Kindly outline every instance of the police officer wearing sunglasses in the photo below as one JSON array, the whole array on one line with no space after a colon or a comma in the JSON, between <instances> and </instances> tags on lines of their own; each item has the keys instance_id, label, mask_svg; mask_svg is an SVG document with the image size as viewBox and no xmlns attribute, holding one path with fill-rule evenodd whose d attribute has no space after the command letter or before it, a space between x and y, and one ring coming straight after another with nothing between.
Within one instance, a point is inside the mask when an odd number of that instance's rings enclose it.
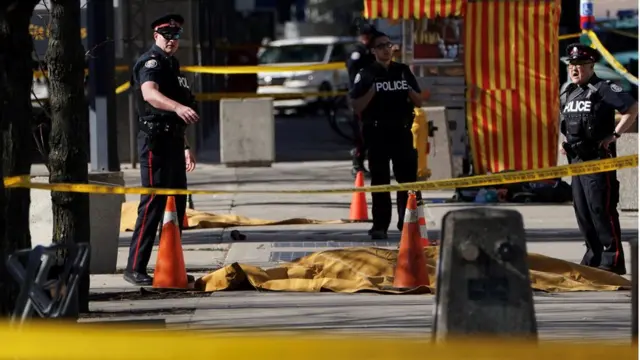
<instances>
[{"instance_id":1,"label":"police officer wearing sunglasses","mask_svg":"<svg viewBox=\"0 0 640 360\"><path fill-rule=\"evenodd\" d=\"M625 93L619 85L600 79L594 72L594 65L599 59L599 53L595 49L578 43L570 45L567 49L569 60L568 71L571 81L560 90L561 130L564 138L560 148L561 152L566 155L570 163L575 163L616 157L616 141L634 122L637 115L637 103L629 94ZM595 267L622 275L626 273L624 256L621 240L621 231L617 206L619 199L619 184L615 171L576 176L572 177L573 203L579 228L586 241L587 250L581 262L582 265ZM616 124L615 114L616 110L622 114L621 120Z\"/></svg>"},{"instance_id":2,"label":"police officer wearing sunglasses","mask_svg":"<svg viewBox=\"0 0 640 360\"><path fill-rule=\"evenodd\" d=\"M393 172L398 183L417 182L417 153L413 145L413 135L411 131L414 115L414 107L421 105L420 89L416 79L407 65L392 61L392 44L386 34L376 31L371 36L368 44L376 59L374 63L364 68L356 75L350 96L353 100L353 109L362 116L363 134L367 148L369 168L371 176L371 185L390 185L390 161L393 166ZM374 192L372 196L372 208L373 226L369 233L372 239L387 239L387 231L391 222L392 210L391 196L389 192ZM408 195L406 191L397 192L398 230L402 229Z\"/></svg>"},{"instance_id":3,"label":"police officer wearing sunglasses","mask_svg":"<svg viewBox=\"0 0 640 360\"><path fill-rule=\"evenodd\" d=\"M138 115L138 148L142 186L154 188L167 188L186 189L187 185L186 172L194 170L195 160L186 141L185 132L187 125L197 122L199 117L195 110L195 102L186 79L180 72L180 65L174 55L178 49L184 19L181 15L173 14L156 19L151 25L155 42L149 50L141 55L133 67L131 83ZM141 195L138 211L138 216L132 238L127 266L124 276L125 280L135 285L151 285L154 279L146 272L160 222L163 218L167 197L163 195ZM181 229L186 206L186 196L175 196L178 222ZM193 277L189 276L189 282L193 281Z\"/></svg>"}]
</instances>

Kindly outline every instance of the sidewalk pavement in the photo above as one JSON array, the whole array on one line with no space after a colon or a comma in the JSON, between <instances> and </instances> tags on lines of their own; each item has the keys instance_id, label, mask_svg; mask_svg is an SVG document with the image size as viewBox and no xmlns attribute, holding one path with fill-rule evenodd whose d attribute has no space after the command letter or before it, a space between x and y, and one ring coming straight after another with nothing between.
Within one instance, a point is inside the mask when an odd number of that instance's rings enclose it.
<instances>
[{"instance_id":1,"label":"sidewalk pavement","mask_svg":"<svg viewBox=\"0 0 640 360\"><path fill-rule=\"evenodd\" d=\"M385 332L426 334L429 330L434 296L386 296L366 294L331 294L261 293L250 291L213 293L204 296L153 300L126 300L128 296L120 294L125 300L94 301L91 305L92 316L82 321L165 319L168 327L203 329L222 329L288 331L312 330ZM270 220L303 217L325 220L348 218L351 194L267 194L242 194L243 190L309 189L347 187L354 185L348 161L309 162L279 163L270 168L228 168L217 165L199 165L195 172L188 175L190 189L233 190L239 193L219 195L193 195L195 208L200 211L239 215ZM185 231L182 238L186 265L191 274L197 277L226 264L237 262L267 267L316 251L337 247L364 246L396 247L400 234L391 226L389 241L372 243L366 233L371 224L355 224L270 226L237 228L248 237L243 241L232 241L229 236L231 229L206 229ZM542 338L619 338L627 341L630 330L630 300L628 292L603 293L536 294L536 307ZM499 207L517 210L522 214L528 236L528 251L577 262L584 252L583 240L579 234L571 205L522 205L506 204ZM120 274L110 275L92 275L92 293L140 291L123 281ZM475 205L471 204L429 204L427 215L436 225L428 230L430 238L438 239L442 218L448 211ZM621 222L625 239L638 236L637 213L621 213ZM121 233L118 268L122 269L125 265L131 233ZM139 170L123 168L127 186L139 186ZM429 199L446 199L451 197L452 191L435 191L424 194ZM625 243L627 269L631 271L629 246ZM126 201L136 201L138 196L128 196ZM150 268L154 264L157 252L153 252Z\"/></svg>"}]
</instances>

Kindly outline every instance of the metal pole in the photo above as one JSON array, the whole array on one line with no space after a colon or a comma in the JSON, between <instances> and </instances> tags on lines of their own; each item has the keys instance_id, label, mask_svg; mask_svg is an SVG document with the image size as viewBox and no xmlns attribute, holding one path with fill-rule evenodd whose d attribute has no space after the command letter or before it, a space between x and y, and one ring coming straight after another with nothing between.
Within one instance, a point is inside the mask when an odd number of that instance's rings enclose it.
<instances>
[{"instance_id":1,"label":"metal pole","mask_svg":"<svg viewBox=\"0 0 640 360\"><path fill-rule=\"evenodd\" d=\"M87 5L89 82L90 106L90 129L91 171L120 171L120 166L117 151L115 104L115 59L113 27L114 17L114 6L112 0L91 0Z\"/></svg>"},{"instance_id":2,"label":"metal pole","mask_svg":"<svg viewBox=\"0 0 640 360\"><path fill-rule=\"evenodd\" d=\"M402 20L401 31L401 62L406 64L407 62L407 52L406 48L407 44L406 37L406 24L410 21L408 20Z\"/></svg>"},{"instance_id":3,"label":"metal pole","mask_svg":"<svg viewBox=\"0 0 640 360\"><path fill-rule=\"evenodd\" d=\"M129 153L131 165L134 170L137 166L137 116L135 108L134 98L132 93L130 90L128 94L129 120L129 146L130 150Z\"/></svg>"},{"instance_id":4,"label":"metal pole","mask_svg":"<svg viewBox=\"0 0 640 360\"><path fill-rule=\"evenodd\" d=\"M631 324L632 338L632 342L637 345L638 337L638 276L637 272L638 266L638 238L634 239L631 239L630 243L631 247L631 262L632 284L631 300L632 304Z\"/></svg>"}]
</instances>

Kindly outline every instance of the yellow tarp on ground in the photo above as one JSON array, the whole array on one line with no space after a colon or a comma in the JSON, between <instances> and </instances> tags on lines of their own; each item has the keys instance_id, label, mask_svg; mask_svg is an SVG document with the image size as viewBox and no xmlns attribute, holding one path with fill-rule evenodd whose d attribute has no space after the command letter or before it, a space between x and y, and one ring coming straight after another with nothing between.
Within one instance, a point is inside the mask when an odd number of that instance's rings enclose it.
<instances>
[{"instance_id":1,"label":"yellow tarp on ground","mask_svg":"<svg viewBox=\"0 0 640 360\"><path fill-rule=\"evenodd\" d=\"M263 269L253 266L234 263L211 273L197 280L195 288L202 291L245 290L255 289L264 290L300 292L313 292L328 291L348 293L367 291L382 293L402 293L387 288L392 285L397 251L378 248L349 248L318 252L271 269ZM631 282L625 278L608 272L537 254L529 254L530 275L533 289L551 292L586 291L612 291L631 288ZM425 252L431 286L412 290L410 293L435 293L436 263L439 252L439 247L427 247Z\"/></svg>"},{"instance_id":2,"label":"yellow tarp on ground","mask_svg":"<svg viewBox=\"0 0 640 360\"><path fill-rule=\"evenodd\" d=\"M222 228L244 226L292 225L332 224L346 223L346 221L340 220L318 220L302 218L295 218L276 221L270 220L254 219L236 215L223 215L198 211L187 208L187 215L190 228L194 229L199 228ZM122 206L120 232L126 232L133 231L137 217L138 206L139 202L134 201L132 202L125 202Z\"/></svg>"}]
</instances>

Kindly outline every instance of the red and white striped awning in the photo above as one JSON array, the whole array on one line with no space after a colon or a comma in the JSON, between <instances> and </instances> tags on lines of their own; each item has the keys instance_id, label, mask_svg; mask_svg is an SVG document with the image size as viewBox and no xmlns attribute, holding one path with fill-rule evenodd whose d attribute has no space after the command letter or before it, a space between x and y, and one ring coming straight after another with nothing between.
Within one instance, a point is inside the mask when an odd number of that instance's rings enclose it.
<instances>
[{"instance_id":1,"label":"red and white striped awning","mask_svg":"<svg viewBox=\"0 0 640 360\"><path fill-rule=\"evenodd\" d=\"M364 0L364 18L371 19L382 18L395 20L398 19L413 19L443 17L454 15L459 16L463 14L466 0Z\"/></svg>"}]
</instances>

